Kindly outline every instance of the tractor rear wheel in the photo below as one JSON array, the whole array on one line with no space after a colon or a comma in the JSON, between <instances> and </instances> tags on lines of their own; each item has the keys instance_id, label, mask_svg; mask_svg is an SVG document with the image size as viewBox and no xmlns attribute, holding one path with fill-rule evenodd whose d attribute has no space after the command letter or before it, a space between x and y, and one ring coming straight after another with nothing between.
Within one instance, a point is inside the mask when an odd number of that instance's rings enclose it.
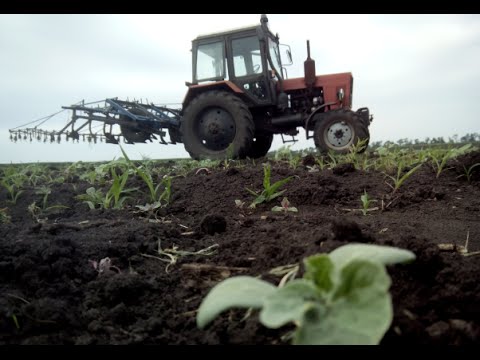
<instances>
[{"instance_id":1,"label":"tractor rear wheel","mask_svg":"<svg viewBox=\"0 0 480 360\"><path fill-rule=\"evenodd\" d=\"M192 158L197 159L209 158L214 159L224 159L228 156L235 158L245 158L250 150L254 136L255 128L251 113L245 103L236 96L228 92L215 90L202 93L190 102L184 111L181 128L183 136L183 141L185 148Z\"/></svg>"},{"instance_id":2,"label":"tractor rear wheel","mask_svg":"<svg viewBox=\"0 0 480 360\"><path fill-rule=\"evenodd\" d=\"M120 114L119 119L124 121L131 122L132 125L120 125L121 132L125 139L129 143L144 143L151 138L151 133L143 131L137 127L137 122L128 117L129 116L121 115ZM135 108L127 110L131 113L135 115L146 115L144 111L140 109Z\"/></svg>"},{"instance_id":3,"label":"tractor rear wheel","mask_svg":"<svg viewBox=\"0 0 480 360\"><path fill-rule=\"evenodd\" d=\"M369 132L368 127L357 113L350 110L341 109L330 112L316 122L314 130L314 139L316 147L322 152L327 152L331 150L340 153L348 153L351 149L357 147L361 141L360 147L356 150L360 153L365 151L368 145L369 139Z\"/></svg>"},{"instance_id":4,"label":"tractor rear wheel","mask_svg":"<svg viewBox=\"0 0 480 360\"><path fill-rule=\"evenodd\" d=\"M266 155L270 149L273 139L273 134L259 133L255 135L251 147L247 154L248 157L253 159L260 158Z\"/></svg>"}]
</instances>

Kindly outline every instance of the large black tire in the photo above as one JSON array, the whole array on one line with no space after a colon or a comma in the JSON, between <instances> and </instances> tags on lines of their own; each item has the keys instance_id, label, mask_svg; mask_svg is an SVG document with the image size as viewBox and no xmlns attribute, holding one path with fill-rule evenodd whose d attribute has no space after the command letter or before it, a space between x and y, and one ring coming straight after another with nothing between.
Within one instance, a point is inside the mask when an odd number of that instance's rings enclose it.
<instances>
[{"instance_id":1,"label":"large black tire","mask_svg":"<svg viewBox=\"0 0 480 360\"><path fill-rule=\"evenodd\" d=\"M146 132L141 130L136 127L135 121L124 115L120 115L119 118L122 120L127 121L132 123L132 125L120 125L121 131L127 143L145 143L146 141L151 139L151 132ZM135 115L145 115L144 111L140 109L133 108L128 111Z\"/></svg>"},{"instance_id":2,"label":"large black tire","mask_svg":"<svg viewBox=\"0 0 480 360\"><path fill-rule=\"evenodd\" d=\"M270 150L274 135L272 134L260 133L262 134L255 134L251 147L247 154L247 157L254 159L260 158L266 155L268 152Z\"/></svg>"},{"instance_id":3,"label":"large black tire","mask_svg":"<svg viewBox=\"0 0 480 360\"><path fill-rule=\"evenodd\" d=\"M181 128L185 148L192 158L199 160L204 158L217 159L224 159L229 156L233 158L245 158L250 150L254 136L255 128L251 113L245 103L235 95L227 92L214 90L203 93L191 101L184 111Z\"/></svg>"},{"instance_id":4,"label":"large black tire","mask_svg":"<svg viewBox=\"0 0 480 360\"><path fill-rule=\"evenodd\" d=\"M322 152L333 151L339 153L348 153L353 147L358 145L359 141L364 141L363 146L357 149L359 153L364 152L368 146L369 138L369 132L368 127L360 116L356 113L350 110L341 109L329 112L316 121L314 131L314 141L317 148Z\"/></svg>"}]
</instances>

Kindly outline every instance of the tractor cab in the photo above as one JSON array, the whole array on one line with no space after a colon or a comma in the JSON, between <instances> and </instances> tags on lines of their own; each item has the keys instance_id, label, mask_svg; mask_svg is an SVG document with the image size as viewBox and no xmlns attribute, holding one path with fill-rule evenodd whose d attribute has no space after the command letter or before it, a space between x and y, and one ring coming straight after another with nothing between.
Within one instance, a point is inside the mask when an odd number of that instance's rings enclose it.
<instances>
[{"instance_id":1,"label":"tractor cab","mask_svg":"<svg viewBox=\"0 0 480 360\"><path fill-rule=\"evenodd\" d=\"M212 34L199 36L192 41L192 67L192 87L203 86L214 83L219 84L224 87L230 87L234 92L241 93L244 100L249 106L275 105L277 101L277 82L282 80L282 66L279 49L279 37L272 34L268 28L268 20L263 14L260 25L254 26Z\"/></svg>"}]
</instances>

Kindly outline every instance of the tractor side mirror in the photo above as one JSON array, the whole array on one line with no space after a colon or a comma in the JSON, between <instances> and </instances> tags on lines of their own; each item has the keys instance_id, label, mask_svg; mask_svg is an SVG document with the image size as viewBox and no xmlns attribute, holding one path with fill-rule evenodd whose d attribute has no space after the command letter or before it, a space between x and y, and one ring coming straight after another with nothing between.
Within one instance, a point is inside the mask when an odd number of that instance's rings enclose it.
<instances>
[{"instance_id":1,"label":"tractor side mirror","mask_svg":"<svg viewBox=\"0 0 480 360\"><path fill-rule=\"evenodd\" d=\"M288 66L293 64L292 56L290 46L285 44L279 44L280 48L281 58L283 67L284 66ZM289 61L287 61L283 60L285 59Z\"/></svg>"}]
</instances>

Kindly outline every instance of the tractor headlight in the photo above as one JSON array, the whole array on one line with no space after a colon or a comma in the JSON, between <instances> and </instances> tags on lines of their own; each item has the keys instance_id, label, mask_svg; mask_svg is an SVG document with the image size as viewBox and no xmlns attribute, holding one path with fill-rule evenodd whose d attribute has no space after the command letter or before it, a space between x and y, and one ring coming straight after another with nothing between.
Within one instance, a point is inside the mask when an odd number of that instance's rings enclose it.
<instances>
[{"instance_id":1,"label":"tractor headlight","mask_svg":"<svg viewBox=\"0 0 480 360\"><path fill-rule=\"evenodd\" d=\"M343 101L343 100L345 96L344 89L342 88L340 88L337 94L339 100L342 101Z\"/></svg>"}]
</instances>

